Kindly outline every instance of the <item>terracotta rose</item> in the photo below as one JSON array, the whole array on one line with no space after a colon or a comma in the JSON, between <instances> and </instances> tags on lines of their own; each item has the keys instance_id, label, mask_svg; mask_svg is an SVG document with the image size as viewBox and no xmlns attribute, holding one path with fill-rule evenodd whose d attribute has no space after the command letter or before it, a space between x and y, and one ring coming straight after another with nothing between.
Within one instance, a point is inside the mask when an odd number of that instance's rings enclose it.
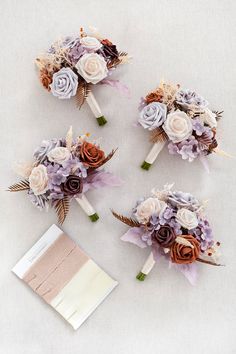
<instances>
[{"instance_id":1,"label":"terracotta rose","mask_svg":"<svg viewBox=\"0 0 236 354\"><path fill-rule=\"evenodd\" d=\"M171 261L174 263L182 264L186 264L194 262L199 256L200 250L200 243L191 235L181 235L181 237L190 242L192 246L192 248L189 246L175 242L173 244L171 247L170 251Z\"/></svg>"},{"instance_id":2,"label":"terracotta rose","mask_svg":"<svg viewBox=\"0 0 236 354\"><path fill-rule=\"evenodd\" d=\"M80 150L80 160L86 165L92 168L96 168L99 167L101 162L105 159L105 155L103 150L101 150L95 145L88 142L84 142L81 147Z\"/></svg>"}]
</instances>

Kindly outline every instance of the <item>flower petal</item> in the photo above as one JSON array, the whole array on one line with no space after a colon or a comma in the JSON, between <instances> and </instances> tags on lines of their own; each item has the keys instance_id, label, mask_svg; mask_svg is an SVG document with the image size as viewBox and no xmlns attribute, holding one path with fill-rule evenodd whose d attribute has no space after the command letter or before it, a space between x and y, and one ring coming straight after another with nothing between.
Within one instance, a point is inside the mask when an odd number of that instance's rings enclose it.
<instances>
[{"instance_id":1,"label":"flower petal","mask_svg":"<svg viewBox=\"0 0 236 354\"><path fill-rule=\"evenodd\" d=\"M143 248L147 247L147 244L143 241L141 237L144 232L141 228L137 227L133 227L135 228L130 228L121 238L121 240L132 243L136 245L141 248Z\"/></svg>"}]
</instances>

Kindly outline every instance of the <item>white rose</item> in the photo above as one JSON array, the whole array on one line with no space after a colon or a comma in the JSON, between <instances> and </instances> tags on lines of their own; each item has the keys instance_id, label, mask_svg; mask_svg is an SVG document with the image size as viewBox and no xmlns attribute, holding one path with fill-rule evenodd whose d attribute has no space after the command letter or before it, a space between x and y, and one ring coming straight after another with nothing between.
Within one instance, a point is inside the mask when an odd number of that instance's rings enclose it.
<instances>
[{"instance_id":1,"label":"white rose","mask_svg":"<svg viewBox=\"0 0 236 354\"><path fill-rule=\"evenodd\" d=\"M47 156L50 162L59 163L57 164L62 164L67 161L70 157L70 152L67 148L63 147L57 147L53 149L47 154Z\"/></svg>"},{"instance_id":2,"label":"white rose","mask_svg":"<svg viewBox=\"0 0 236 354\"><path fill-rule=\"evenodd\" d=\"M79 74L84 78L86 82L90 83L95 84L102 80L107 76L108 72L107 66L106 62L103 57L95 53L87 53L82 56L75 66Z\"/></svg>"},{"instance_id":3,"label":"white rose","mask_svg":"<svg viewBox=\"0 0 236 354\"><path fill-rule=\"evenodd\" d=\"M102 45L99 40L94 37L86 36L81 38L80 43L83 47L87 49L96 51L97 50L101 48L102 46Z\"/></svg>"},{"instance_id":4,"label":"white rose","mask_svg":"<svg viewBox=\"0 0 236 354\"><path fill-rule=\"evenodd\" d=\"M163 125L163 128L168 136L170 140L171 140L175 143L181 142L182 141L190 137L192 133L192 122L190 117L185 113L180 111L176 111L176 112L168 114L166 119Z\"/></svg>"},{"instance_id":5,"label":"white rose","mask_svg":"<svg viewBox=\"0 0 236 354\"><path fill-rule=\"evenodd\" d=\"M216 114L211 111L211 110L207 108L205 109L203 114L200 114L200 118L201 120L212 128L216 127L217 125Z\"/></svg>"},{"instance_id":6,"label":"white rose","mask_svg":"<svg viewBox=\"0 0 236 354\"><path fill-rule=\"evenodd\" d=\"M41 164L36 167L33 168L31 173L29 177L29 184L31 189L35 195L39 195L43 194L47 191L48 187L48 179L47 170L45 166Z\"/></svg>"},{"instance_id":7,"label":"white rose","mask_svg":"<svg viewBox=\"0 0 236 354\"><path fill-rule=\"evenodd\" d=\"M179 209L176 216L176 220L180 223L180 225L186 229L190 230L195 228L198 224L198 220L195 213L185 208L180 208L182 209Z\"/></svg>"},{"instance_id":8,"label":"white rose","mask_svg":"<svg viewBox=\"0 0 236 354\"><path fill-rule=\"evenodd\" d=\"M159 216L161 212L162 212L166 209L167 205L164 201L160 201L159 199L150 197L138 205L135 215L137 219L139 222L144 224L148 222L151 216L154 215Z\"/></svg>"}]
</instances>

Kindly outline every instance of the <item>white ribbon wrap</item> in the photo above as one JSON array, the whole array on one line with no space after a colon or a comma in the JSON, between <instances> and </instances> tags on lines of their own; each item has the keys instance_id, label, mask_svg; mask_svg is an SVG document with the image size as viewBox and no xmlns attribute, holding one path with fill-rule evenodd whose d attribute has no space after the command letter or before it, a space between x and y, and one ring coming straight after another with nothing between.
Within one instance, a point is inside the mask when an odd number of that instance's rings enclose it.
<instances>
[{"instance_id":1,"label":"white ribbon wrap","mask_svg":"<svg viewBox=\"0 0 236 354\"><path fill-rule=\"evenodd\" d=\"M78 203L85 213L89 216L94 215L96 212L84 194L83 193L81 197L75 198Z\"/></svg>"},{"instance_id":2,"label":"white ribbon wrap","mask_svg":"<svg viewBox=\"0 0 236 354\"><path fill-rule=\"evenodd\" d=\"M146 162L150 164L153 164L156 159L161 151L162 151L163 147L164 147L166 142L165 141L163 142L158 142L154 143L154 144L152 148L146 158L145 161Z\"/></svg>"},{"instance_id":3,"label":"white ribbon wrap","mask_svg":"<svg viewBox=\"0 0 236 354\"><path fill-rule=\"evenodd\" d=\"M141 273L146 274L144 275L148 275L154 266L156 262L155 261L153 255L153 253L151 252L142 268Z\"/></svg>"},{"instance_id":4,"label":"white ribbon wrap","mask_svg":"<svg viewBox=\"0 0 236 354\"><path fill-rule=\"evenodd\" d=\"M99 118L99 117L103 116L103 115L97 101L96 100L92 92L90 91L86 99L86 101L88 104L95 117L95 118Z\"/></svg>"}]
</instances>

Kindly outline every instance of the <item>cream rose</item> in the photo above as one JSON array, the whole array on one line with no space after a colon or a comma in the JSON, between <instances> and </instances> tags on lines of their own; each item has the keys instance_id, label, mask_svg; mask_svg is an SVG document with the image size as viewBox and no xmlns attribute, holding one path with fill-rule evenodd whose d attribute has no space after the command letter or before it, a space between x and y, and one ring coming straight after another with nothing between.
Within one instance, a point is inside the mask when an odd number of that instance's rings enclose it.
<instances>
[{"instance_id":1,"label":"cream rose","mask_svg":"<svg viewBox=\"0 0 236 354\"><path fill-rule=\"evenodd\" d=\"M153 198L151 197L147 199L139 204L136 211L135 215L137 219L139 222L144 224L148 222L151 216L154 215L159 216L161 212L162 212L166 209L167 205L164 201L161 201L157 198Z\"/></svg>"},{"instance_id":2,"label":"cream rose","mask_svg":"<svg viewBox=\"0 0 236 354\"><path fill-rule=\"evenodd\" d=\"M182 209L179 209L176 216L176 220L180 223L180 225L186 229L190 230L195 228L198 224L198 220L195 213L185 208L180 208Z\"/></svg>"},{"instance_id":3,"label":"cream rose","mask_svg":"<svg viewBox=\"0 0 236 354\"><path fill-rule=\"evenodd\" d=\"M166 119L163 125L163 128L168 136L170 140L171 140L175 143L181 142L191 136L192 132L192 122L190 117L185 113L180 111L176 111L176 112L168 114Z\"/></svg>"},{"instance_id":4,"label":"cream rose","mask_svg":"<svg viewBox=\"0 0 236 354\"><path fill-rule=\"evenodd\" d=\"M101 48L102 46L102 45L99 40L94 37L87 36L80 38L80 44L85 48L89 50L93 50L95 51Z\"/></svg>"},{"instance_id":5,"label":"cream rose","mask_svg":"<svg viewBox=\"0 0 236 354\"><path fill-rule=\"evenodd\" d=\"M53 149L47 154L47 156L50 162L59 163L57 164L62 164L67 161L70 157L71 156L70 152L67 148L63 147L57 147Z\"/></svg>"},{"instance_id":6,"label":"cream rose","mask_svg":"<svg viewBox=\"0 0 236 354\"><path fill-rule=\"evenodd\" d=\"M210 109L206 108L204 111L204 113L200 114L200 119L201 119L203 123L205 123L211 127L212 128L217 127L217 125L216 114L211 111Z\"/></svg>"},{"instance_id":7,"label":"cream rose","mask_svg":"<svg viewBox=\"0 0 236 354\"><path fill-rule=\"evenodd\" d=\"M95 53L87 53L82 56L75 66L79 74L84 78L86 82L90 83L95 84L102 80L107 76L108 72L107 66L106 62L103 57Z\"/></svg>"},{"instance_id":8,"label":"cream rose","mask_svg":"<svg viewBox=\"0 0 236 354\"><path fill-rule=\"evenodd\" d=\"M29 177L29 182L30 188L33 192L35 195L39 195L43 194L47 191L48 187L48 179L47 170L45 166L41 164L36 167L33 168L31 173Z\"/></svg>"}]
</instances>

